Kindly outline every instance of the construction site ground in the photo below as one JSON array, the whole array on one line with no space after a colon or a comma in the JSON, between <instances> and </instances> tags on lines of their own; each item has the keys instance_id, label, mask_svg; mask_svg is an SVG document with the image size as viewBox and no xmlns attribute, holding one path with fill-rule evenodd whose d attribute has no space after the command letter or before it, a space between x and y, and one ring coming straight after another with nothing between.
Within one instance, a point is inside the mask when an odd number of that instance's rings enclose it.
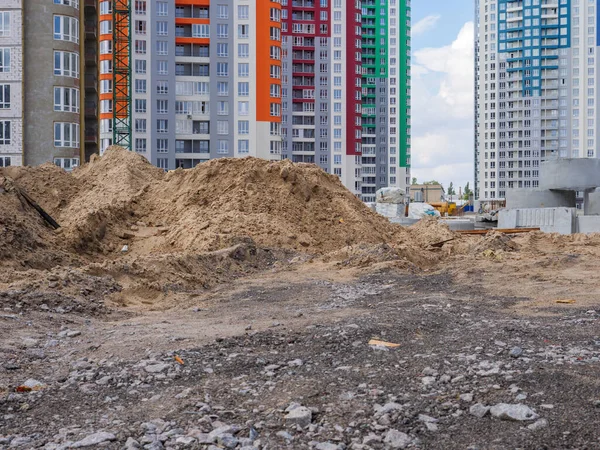
<instances>
[{"instance_id":1,"label":"construction site ground","mask_svg":"<svg viewBox=\"0 0 600 450\"><path fill-rule=\"evenodd\" d=\"M116 149L69 175L54 167L0 169L0 448L215 449L314 449L319 450L416 448L427 449L600 449L600 287L597 262L600 255L600 235L557 236L538 232L509 236L493 232L483 236L460 236L432 219L407 228L392 225L357 201L336 179L311 166L244 160L213 161L195 169L164 174L143 163L142 158ZM55 232L19 193L26 192L62 226Z\"/></svg>"}]
</instances>

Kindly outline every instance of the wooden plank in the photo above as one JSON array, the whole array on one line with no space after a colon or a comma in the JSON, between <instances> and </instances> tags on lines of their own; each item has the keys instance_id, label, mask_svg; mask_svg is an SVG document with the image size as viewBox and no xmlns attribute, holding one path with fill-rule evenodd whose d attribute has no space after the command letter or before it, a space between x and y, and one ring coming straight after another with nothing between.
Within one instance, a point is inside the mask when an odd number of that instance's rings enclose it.
<instances>
[{"instance_id":1,"label":"wooden plank","mask_svg":"<svg viewBox=\"0 0 600 450\"><path fill-rule=\"evenodd\" d=\"M494 231L506 234L514 234L527 233L535 231L540 231L540 228L514 228L512 229L496 229L474 230L457 230L456 232L463 235L484 235L492 231Z\"/></svg>"}]
</instances>

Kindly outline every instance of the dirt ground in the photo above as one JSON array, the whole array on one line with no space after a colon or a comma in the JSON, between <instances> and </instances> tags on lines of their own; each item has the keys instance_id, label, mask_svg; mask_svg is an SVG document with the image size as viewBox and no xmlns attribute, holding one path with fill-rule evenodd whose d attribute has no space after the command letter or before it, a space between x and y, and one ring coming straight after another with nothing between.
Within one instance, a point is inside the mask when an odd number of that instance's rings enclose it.
<instances>
[{"instance_id":1,"label":"dirt ground","mask_svg":"<svg viewBox=\"0 0 600 450\"><path fill-rule=\"evenodd\" d=\"M210 218L210 209L200 209L188 251L170 243L188 224L165 202L151 207L144 167L123 178L138 191L137 204L118 190L107 190L92 214L83 207L94 191L81 175L74 180L50 167L0 173L0 272L0 448L34 449L102 448L113 449L314 449L319 450L420 448L425 449L600 449L600 285L597 267L600 254L600 236L561 236L538 233L460 237L435 221L423 221L407 230L388 224L339 190L335 180L327 179L315 190L321 175L293 166L274 167L260 164L252 170L278 174L271 181L278 189L298 191L297 204L270 206L313 214L321 225L277 217L275 231L295 226L295 231L272 238L258 226L270 223L257 204ZM15 184L26 190L65 225L60 233L52 230L19 198ZM49 177L57 177L57 187L80 192L65 204L40 184ZM254 190L230 175L237 194L228 197L251 198ZM230 227L224 239L203 226L205 222ZM107 220L104 235L90 238L90 226ZM183 180L207 177L204 173L168 175ZM296 174L292 185L280 175L282 168ZM228 218L253 210L236 225ZM327 217L318 215L318 205L332 209ZM359 239L371 226L377 238ZM373 345L373 339L397 346ZM92 184L104 187L100 176Z\"/></svg>"}]
</instances>

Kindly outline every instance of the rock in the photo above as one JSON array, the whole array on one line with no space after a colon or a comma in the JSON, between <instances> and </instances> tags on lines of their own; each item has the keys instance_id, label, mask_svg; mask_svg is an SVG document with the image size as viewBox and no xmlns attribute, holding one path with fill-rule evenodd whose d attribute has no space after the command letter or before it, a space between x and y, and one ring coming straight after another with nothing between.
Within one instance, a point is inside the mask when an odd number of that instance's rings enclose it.
<instances>
[{"instance_id":1,"label":"rock","mask_svg":"<svg viewBox=\"0 0 600 450\"><path fill-rule=\"evenodd\" d=\"M127 441L126 441L124 450L137 450L142 448L139 442L133 438L132 437L128 437Z\"/></svg>"},{"instance_id":2,"label":"rock","mask_svg":"<svg viewBox=\"0 0 600 450\"><path fill-rule=\"evenodd\" d=\"M547 409L553 409L554 407L554 405L552 404L542 404L541 403L540 408Z\"/></svg>"},{"instance_id":3,"label":"rock","mask_svg":"<svg viewBox=\"0 0 600 450\"><path fill-rule=\"evenodd\" d=\"M303 365L303 361L300 359L297 359L290 361L286 364L290 367L299 367Z\"/></svg>"},{"instance_id":4,"label":"rock","mask_svg":"<svg viewBox=\"0 0 600 450\"><path fill-rule=\"evenodd\" d=\"M232 434L228 433L223 433L217 436L217 443L224 448L233 449L237 446L238 443L238 439L233 436Z\"/></svg>"},{"instance_id":5,"label":"rock","mask_svg":"<svg viewBox=\"0 0 600 450\"><path fill-rule=\"evenodd\" d=\"M157 364L153 364L149 365L144 368L146 372L151 373L158 373L162 372L166 370L170 367L170 364L163 363L159 363Z\"/></svg>"},{"instance_id":6,"label":"rock","mask_svg":"<svg viewBox=\"0 0 600 450\"><path fill-rule=\"evenodd\" d=\"M436 378L432 376L426 376L421 379L422 384L425 386L429 386L434 384L436 380Z\"/></svg>"},{"instance_id":7,"label":"rock","mask_svg":"<svg viewBox=\"0 0 600 450\"><path fill-rule=\"evenodd\" d=\"M460 400L465 402L469 403L473 401L473 394L471 393L467 393L465 394L461 394L459 397Z\"/></svg>"},{"instance_id":8,"label":"rock","mask_svg":"<svg viewBox=\"0 0 600 450\"><path fill-rule=\"evenodd\" d=\"M438 425L434 423L426 422L425 424L428 431L434 432L438 431Z\"/></svg>"},{"instance_id":9,"label":"rock","mask_svg":"<svg viewBox=\"0 0 600 450\"><path fill-rule=\"evenodd\" d=\"M541 429L546 428L548 425L548 421L545 419L540 419L535 422L527 427L529 430L533 431L537 431Z\"/></svg>"},{"instance_id":10,"label":"rock","mask_svg":"<svg viewBox=\"0 0 600 450\"><path fill-rule=\"evenodd\" d=\"M116 436L114 434L107 432L98 432L87 436L83 439L72 444L70 448L79 448L90 447L98 445L105 442L112 441L116 440Z\"/></svg>"},{"instance_id":11,"label":"rock","mask_svg":"<svg viewBox=\"0 0 600 450\"><path fill-rule=\"evenodd\" d=\"M124 245L121 250L122 253L124 253L128 252L129 248L129 246L128 245ZM127 236L133 237L135 236L133 236L129 233L127 233ZM124 235L126 234L125 232Z\"/></svg>"},{"instance_id":12,"label":"rock","mask_svg":"<svg viewBox=\"0 0 600 450\"><path fill-rule=\"evenodd\" d=\"M382 438L378 435L373 433L369 433L366 437L363 438L363 444L366 445L370 445L377 444L382 442Z\"/></svg>"},{"instance_id":13,"label":"rock","mask_svg":"<svg viewBox=\"0 0 600 450\"><path fill-rule=\"evenodd\" d=\"M75 330L71 331L68 331L65 336L70 338L75 337L81 335L81 331Z\"/></svg>"},{"instance_id":14,"label":"rock","mask_svg":"<svg viewBox=\"0 0 600 450\"><path fill-rule=\"evenodd\" d=\"M277 436L290 441L294 439L294 438L289 432L285 431L280 431L276 433Z\"/></svg>"},{"instance_id":15,"label":"rock","mask_svg":"<svg viewBox=\"0 0 600 450\"><path fill-rule=\"evenodd\" d=\"M44 388L45 386L43 383L37 380L33 379L27 379L23 385L33 390L36 390Z\"/></svg>"},{"instance_id":16,"label":"rock","mask_svg":"<svg viewBox=\"0 0 600 450\"><path fill-rule=\"evenodd\" d=\"M32 440L30 437L16 437L10 441L10 446L13 447L30 447Z\"/></svg>"},{"instance_id":17,"label":"rock","mask_svg":"<svg viewBox=\"0 0 600 450\"><path fill-rule=\"evenodd\" d=\"M378 405L374 405L374 408L377 415L383 415L393 411L401 410L403 406L399 404L394 402L389 402L391 403L387 403L383 406Z\"/></svg>"},{"instance_id":18,"label":"rock","mask_svg":"<svg viewBox=\"0 0 600 450\"><path fill-rule=\"evenodd\" d=\"M514 358L519 358L523 353L523 349L519 347L514 347L510 350L509 355Z\"/></svg>"},{"instance_id":19,"label":"rock","mask_svg":"<svg viewBox=\"0 0 600 450\"><path fill-rule=\"evenodd\" d=\"M438 421L438 419L422 414L419 414L418 419L423 422L426 423L437 423Z\"/></svg>"},{"instance_id":20,"label":"rock","mask_svg":"<svg viewBox=\"0 0 600 450\"><path fill-rule=\"evenodd\" d=\"M320 443L315 446L316 450L340 450L340 448L338 445L327 442L325 443Z\"/></svg>"},{"instance_id":21,"label":"rock","mask_svg":"<svg viewBox=\"0 0 600 450\"><path fill-rule=\"evenodd\" d=\"M394 429L390 429L387 433L384 442L386 448L399 449L404 449L413 441L408 435L404 433Z\"/></svg>"},{"instance_id":22,"label":"rock","mask_svg":"<svg viewBox=\"0 0 600 450\"><path fill-rule=\"evenodd\" d=\"M208 438L211 442L215 442L221 435L227 434L231 435L239 430L237 427L233 427L228 425L224 425L217 428L212 431L208 434Z\"/></svg>"},{"instance_id":23,"label":"rock","mask_svg":"<svg viewBox=\"0 0 600 450\"><path fill-rule=\"evenodd\" d=\"M501 403L491 407L490 412L492 416L504 420L521 421L536 420L539 416L527 406L522 404L509 404Z\"/></svg>"},{"instance_id":24,"label":"rock","mask_svg":"<svg viewBox=\"0 0 600 450\"><path fill-rule=\"evenodd\" d=\"M38 344L38 340L31 338L23 338L22 341L24 347L28 348L32 348L37 346Z\"/></svg>"},{"instance_id":25,"label":"rock","mask_svg":"<svg viewBox=\"0 0 600 450\"><path fill-rule=\"evenodd\" d=\"M483 418L490 411L490 407L489 406L485 406L481 403L477 403L477 404L471 406L469 410L470 414L479 418Z\"/></svg>"},{"instance_id":26,"label":"rock","mask_svg":"<svg viewBox=\"0 0 600 450\"><path fill-rule=\"evenodd\" d=\"M20 365L13 363L7 363L3 365L4 369L9 370L18 370L22 367Z\"/></svg>"},{"instance_id":27,"label":"rock","mask_svg":"<svg viewBox=\"0 0 600 450\"><path fill-rule=\"evenodd\" d=\"M312 414L311 410L303 406L301 406L291 410L285 417L285 420L288 425L297 425L303 428L311 424L312 418Z\"/></svg>"}]
</instances>

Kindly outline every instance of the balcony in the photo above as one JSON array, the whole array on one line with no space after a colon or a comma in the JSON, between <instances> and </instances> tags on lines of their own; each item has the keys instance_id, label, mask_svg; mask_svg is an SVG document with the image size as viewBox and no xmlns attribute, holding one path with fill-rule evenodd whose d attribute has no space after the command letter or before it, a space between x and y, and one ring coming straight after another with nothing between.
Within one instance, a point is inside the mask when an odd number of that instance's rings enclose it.
<instances>
[{"instance_id":1,"label":"balcony","mask_svg":"<svg viewBox=\"0 0 600 450\"><path fill-rule=\"evenodd\" d=\"M93 118L97 117L98 113L98 108L96 103L94 102L86 102L85 105L85 116L89 118Z\"/></svg>"}]
</instances>

